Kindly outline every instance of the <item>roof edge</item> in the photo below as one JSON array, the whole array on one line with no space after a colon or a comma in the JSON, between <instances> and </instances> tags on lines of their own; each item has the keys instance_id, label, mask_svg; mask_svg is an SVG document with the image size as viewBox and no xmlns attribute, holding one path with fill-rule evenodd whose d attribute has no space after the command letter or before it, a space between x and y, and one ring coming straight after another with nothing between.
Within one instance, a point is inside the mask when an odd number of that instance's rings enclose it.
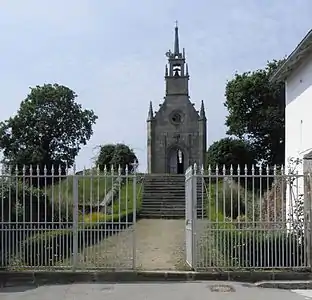
<instances>
[{"instance_id":1,"label":"roof edge","mask_svg":"<svg viewBox=\"0 0 312 300\"><path fill-rule=\"evenodd\" d=\"M285 62L277 69L275 73L271 76L270 81L276 81L285 80L286 77L292 72L294 68L296 68L300 60L304 58L304 56L300 57L303 52L307 52L306 49L307 44L309 49L310 48L310 46L312 51L312 28L305 36L297 46L287 58ZM311 43L309 46L310 41Z\"/></svg>"}]
</instances>

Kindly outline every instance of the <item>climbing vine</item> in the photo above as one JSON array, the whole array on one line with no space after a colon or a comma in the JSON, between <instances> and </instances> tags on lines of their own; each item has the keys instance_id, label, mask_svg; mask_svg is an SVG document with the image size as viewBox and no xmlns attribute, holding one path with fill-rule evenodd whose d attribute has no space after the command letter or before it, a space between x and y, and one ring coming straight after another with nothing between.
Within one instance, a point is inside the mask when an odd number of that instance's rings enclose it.
<instances>
[{"instance_id":1,"label":"climbing vine","mask_svg":"<svg viewBox=\"0 0 312 300\"><path fill-rule=\"evenodd\" d=\"M303 161L302 159L292 157L288 159L287 180L287 184L289 191L289 204L288 221L290 224L292 229L296 234L303 235L304 229L304 203L303 184L300 188L300 184L304 178L303 179L302 174L299 174L298 169L302 165Z\"/></svg>"}]
</instances>

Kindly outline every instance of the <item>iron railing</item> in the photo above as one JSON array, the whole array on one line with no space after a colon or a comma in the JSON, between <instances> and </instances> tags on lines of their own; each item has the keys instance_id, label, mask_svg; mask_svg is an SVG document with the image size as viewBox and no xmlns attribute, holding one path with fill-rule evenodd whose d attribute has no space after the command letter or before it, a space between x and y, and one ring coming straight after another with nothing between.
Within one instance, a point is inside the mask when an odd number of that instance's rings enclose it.
<instances>
[{"instance_id":1,"label":"iron railing","mask_svg":"<svg viewBox=\"0 0 312 300\"><path fill-rule=\"evenodd\" d=\"M311 211L310 174L285 173L283 169L265 167L264 169L252 167L240 169L229 168L198 170L195 165L193 169L193 176L203 184L204 192L200 198L196 198L197 204L202 204L203 214L198 216L192 215L195 220L193 231L196 237L192 248L186 245L187 249L192 249L194 257L193 268L197 270L274 269L311 269L311 238L310 219ZM198 184L192 186L193 189L199 189ZM189 196L185 201L192 201Z\"/></svg>"},{"instance_id":2,"label":"iron railing","mask_svg":"<svg viewBox=\"0 0 312 300\"><path fill-rule=\"evenodd\" d=\"M97 168L76 172L74 168L73 172L67 169L57 171L44 169L41 174L39 168L29 168L19 170L7 169L1 173L0 180L0 267L13 270L32 269L113 269L135 269L136 259L134 225L136 221L136 212L141 202L141 175L121 168L101 171Z\"/></svg>"}]
</instances>

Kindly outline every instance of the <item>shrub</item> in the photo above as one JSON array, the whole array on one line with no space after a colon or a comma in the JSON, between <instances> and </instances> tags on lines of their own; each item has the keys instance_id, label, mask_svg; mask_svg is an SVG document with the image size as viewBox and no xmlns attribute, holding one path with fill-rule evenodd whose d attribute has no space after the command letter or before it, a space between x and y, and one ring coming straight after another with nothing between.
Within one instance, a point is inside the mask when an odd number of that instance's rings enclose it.
<instances>
[{"instance_id":1,"label":"shrub","mask_svg":"<svg viewBox=\"0 0 312 300\"><path fill-rule=\"evenodd\" d=\"M124 229L133 222L133 212L132 183L121 187L121 201L114 201L112 213L105 213L97 211L85 215L81 213L79 216L78 243L78 251L84 248L98 243L103 239ZM74 236L73 229L68 227L63 229L57 228L44 228L42 233L36 234L26 239L22 245L21 249L16 258L19 264L29 266L56 266L59 262L68 258L73 254ZM137 210L140 209L142 194L140 183L137 183Z\"/></svg>"},{"instance_id":2,"label":"shrub","mask_svg":"<svg viewBox=\"0 0 312 300\"><path fill-rule=\"evenodd\" d=\"M4 257L4 261L0 261L0 265L6 266L10 257L14 256L21 243L40 230L53 229L51 224L53 219L53 227L57 228L61 226L63 221L69 222L71 221L66 219L66 209L58 206L57 202L53 206L48 196L39 189L29 186L24 182L17 179L13 180L10 176L8 179L2 179L0 197L1 201L0 208L0 240L5 242L0 244L0 252L4 253L0 257Z\"/></svg>"},{"instance_id":3,"label":"shrub","mask_svg":"<svg viewBox=\"0 0 312 300\"><path fill-rule=\"evenodd\" d=\"M260 211L259 207L260 199L256 199L244 189L239 187L234 182L219 182L215 185L211 185L208 192L207 217L211 221L205 239L205 260L211 265L215 267L238 268L271 268L300 267L304 260L304 241L301 235L288 233L285 227L272 228L268 231L265 223L259 224ZM207 261L207 254L212 261ZM240 210L238 210L238 203L240 203ZM207 242L209 242L209 249L207 249Z\"/></svg>"},{"instance_id":4,"label":"shrub","mask_svg":"<svg viewBox=\"0 0 312 300\"><path fill-rule=\"evenodd\" d=\"M57 229L46 231L41 234L37 234L25 240L21 247L21 249L16 258L19 263L23 266L38 266L42 267L47 266L54 266L59 262L68 258L73 255L74 237L73 229ZM114 218L101 214L92 214L90 220L86 219L86 223L80 223L78 230L78 251L84 248L95 244L113 234L125 229L132 221L132 211L131 213L122 215L119 223L119 216ZM100 222L96 221L99 217L101 218Z\"/></svg>"},{"instance_id":5,"label":"shrub","mask_svg":"<svg viewBox=\"0 0 312 300\"><path fill-rule=\"evenodd\" d=\"M254 195L242 187L237 185L234 181L227 181L223 180L218 182L217 184L211 184L207 187L206 185L206 192L208 196L207 211L207 215L209 219L214 218L212 214L214 211L222 214L222 219L217 220L222 222L225 217L235 220L238 216L245 215L249 218L247 219L250 220L257 221L260 214L259 209L259 199Z\"/></svg>"},{"instance_id":6,"label":"shrub","mask_svg":"<svg viewBox=\"0 0 312 300\"><path fill-rule=\"evenodd\" d=\"M215 243L218 245L218 249L222 254L223 258L223 266L238 268L271 268L300 267L304 259L304 242L298 236L285 232L272 232L268 233L255 228L247 230L225 230L219 234L219 240Z\"/></svg>"}]
</instances>

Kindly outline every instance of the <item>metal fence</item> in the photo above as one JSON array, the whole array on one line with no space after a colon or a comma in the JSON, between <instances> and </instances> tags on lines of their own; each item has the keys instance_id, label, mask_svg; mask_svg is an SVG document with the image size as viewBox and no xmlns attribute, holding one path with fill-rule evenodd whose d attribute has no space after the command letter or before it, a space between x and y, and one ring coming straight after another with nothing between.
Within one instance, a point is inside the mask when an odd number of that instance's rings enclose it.
<instances>
[{"instance_id":1,"label":"metal fence","mask_svg":"<svg viewBox=\"0 0 312 300\"><path fill-rule=\"evenodd\" d=\"M7 169L1 172L0 179L0 267L11 270L34 269L105 269L133 269L136 263L135 238L134 230L136 219L136 209L141 197L141 184L140 177L135 171L130 173L127 167L107 170L91 169L70 173L68 169L51 169L27 168L20 169Z\"/></svg>"},{"instance_id":2,"label":"metal fence","mask_svg":"<svg viewBox=\"0 0 312 300\"><path fill-rule=\"evenodd\" d=\"M311 265L311 217L311 178L310 174L287 173L276 167L227 168L202 170L195 165L186 170L186 214L187 224L193 224L191 229L193 238L186 237L186 248L189 265L195 270L276 269L310 269ZM199 198L198 193L193 191L200 187L204 191ZM198 206L202 207L202 214L198 214ZM186 236L189 229L186 225Z\"/></svg>"}]
</instances>

